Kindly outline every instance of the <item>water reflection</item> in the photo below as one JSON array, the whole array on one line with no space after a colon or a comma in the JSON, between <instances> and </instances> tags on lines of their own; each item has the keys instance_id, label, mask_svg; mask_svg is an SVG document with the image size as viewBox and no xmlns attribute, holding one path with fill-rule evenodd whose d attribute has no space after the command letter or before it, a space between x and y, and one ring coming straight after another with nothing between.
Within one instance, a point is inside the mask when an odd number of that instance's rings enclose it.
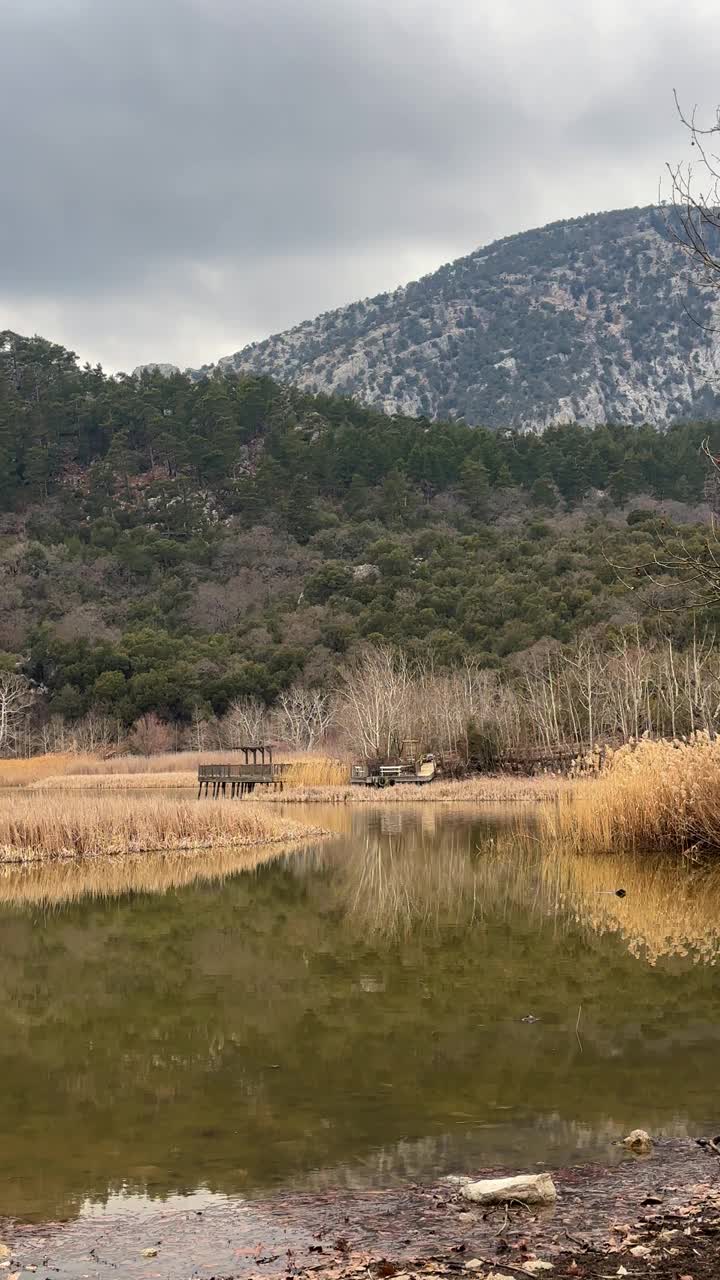
<instances>
[{"instance_id":1,"label":"water reflection","mask_svg":"<svg viewBox=\"0 0 720 1280\"><path fill-rule=\"evenodd\" d=\"M336 809L308 815L334 833L329 841L294 852L221 853L3 872L0 878L0 1010L4 1031L0 1047L0 1212L44 1219L77 1213L81 1204L114 1194L180 1195L197 1189L244 1196L276 1186L385 1181L498 1164L612 1155L611 1140L635 1125L675 1132L713 1124L719 1041L713 962L717 953L718 881L660 866L644 869L616 860L570 860L541 847L529 814L455 811L423 804L414 810ZM622 901L603 892L621 883L628 891ZM583 1009L581 1044L574 1031L580 1004Z\"/></svg>"},{"instance_id":2,"label":"water reflection","mask_svg":"<svg viewBox=\"0 0 720 1280\"><path fill-rule=\"evenodd\" d=\"M613 934L626 945L631 954L653 965L664 957L688 957L697 963L716 964L720 951L720 869L703 869L665 859L622 857L614 855L587 857L548 849L543 856L544 878L570 923L579 923L598 935ZM623 887L625 896L619 898L612 890L612 886Z\"/></svg>"}]
</instances>

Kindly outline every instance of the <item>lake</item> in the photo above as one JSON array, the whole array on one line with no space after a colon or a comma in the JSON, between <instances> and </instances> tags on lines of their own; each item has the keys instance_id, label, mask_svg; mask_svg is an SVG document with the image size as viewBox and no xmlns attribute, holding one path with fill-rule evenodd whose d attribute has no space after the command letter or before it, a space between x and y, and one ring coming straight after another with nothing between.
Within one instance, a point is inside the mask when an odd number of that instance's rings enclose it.
<instances>
[{"instance_id":1,"label":"lake","mask_svg":"<svg viewBox=\"0 0 720 1280\"><path fill-rule=\"evenodd\" d=\"M616 1139L635 1126L670 1135L718 1130L717 1075L720 1027L716 963L720 948L720 880L717 875L649 860L568 858L545 847L535 810L467 810L431 805L292 810L292 815L332 829L327 841L242 868L234 856L3 870L0 879L0 1079L0 1213L31 1221L73 1217L116 1196L197 1196L197 1192L250 1197L281 1189L376 1185L491 1167L525 1167L617 1159Z\"/></svg>"}]
</instances>

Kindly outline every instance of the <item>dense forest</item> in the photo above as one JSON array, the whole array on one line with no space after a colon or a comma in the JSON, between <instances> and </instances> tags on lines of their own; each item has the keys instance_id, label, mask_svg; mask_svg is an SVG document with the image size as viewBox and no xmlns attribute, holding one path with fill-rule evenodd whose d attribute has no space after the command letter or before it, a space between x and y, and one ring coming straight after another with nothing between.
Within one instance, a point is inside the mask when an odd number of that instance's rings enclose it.
<instances>
[{"instance_id":1,"label":"dense forest","mask_svg":"<svg viewBox=\"0 0 720 1280\"><path fill-rule=\"evenodd\" d=\"M467 658L490 669L518 669L537 648L567 646L588 635L603 645L630 627L649 640L669 635L682 647L699 623L689 612L657 610L658 585L640 568L680 536L700 550L705 538L707 466L699 445L714 429L703 423L676 425L661 433L650 426L555 426L540 434L387 416L347 399L310 395L257 376L107 375L99 368L80 367L73 353L44 340L4 333L0 343L0 667L21 671L42 689L45 712L73 722L93 708L128 726L150 711L181 726L199 715L220 716L237 697L250 696L269 704L298 680L321 688L364 642L388 642L443 669ZM711 609L702 618L703 630L716 623Z\"/></svg>"}]
</instances>

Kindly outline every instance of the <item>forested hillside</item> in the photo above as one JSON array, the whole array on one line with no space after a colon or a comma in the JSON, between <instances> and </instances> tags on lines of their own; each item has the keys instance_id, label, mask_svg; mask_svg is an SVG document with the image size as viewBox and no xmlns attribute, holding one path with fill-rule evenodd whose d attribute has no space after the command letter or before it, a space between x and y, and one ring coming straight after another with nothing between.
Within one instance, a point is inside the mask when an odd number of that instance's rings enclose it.
<instances>
[{"instance_id":1,"label":"forested hillside","mask_svg":"<svg viewBox=\"0 0 720 1280\"><path fill-rule=\"evenodd\" d=\"M556 426L539 435L385 416L348 400L311 395L253 376L191 380L181 375L110 378L52 343L3 334L0 351L0 663L20 668L45 689L47 710L71 720L98 708L129 724L148 710L185 725L197 714L221 714L234 698L249 693L269 702L294 681L323 686L339 663L365 640L388 640L443 666L468 657L493 667L521 664L530 647L551 642L568 645L589 632L608 645L623 627L687 640L694 622L686 613L657 614L654 584L628 567L651 560L658 536L673 539L674 522L685 526L690 545L702 545L706 470L699 442L714 429L702 424L674 426L662 434L647 426Z\"/></svg>"},{"instance_id":2,"label":"forested hillside","mask_svg":"<svg viewBox=\"0 0 720 1280\"><path fill-rule=\"evenodd\" d=\"M668 228L667 212L647 207L594 214L512 236L480 249L396 291L342 307L218 361L220 370L265 374L310 390L352 395L389 413L407 413L432 419L457 418L487 426L543 426L560 422L665 422L720 415L717 292L697 279Z\"/></svg>"}]
</instances>

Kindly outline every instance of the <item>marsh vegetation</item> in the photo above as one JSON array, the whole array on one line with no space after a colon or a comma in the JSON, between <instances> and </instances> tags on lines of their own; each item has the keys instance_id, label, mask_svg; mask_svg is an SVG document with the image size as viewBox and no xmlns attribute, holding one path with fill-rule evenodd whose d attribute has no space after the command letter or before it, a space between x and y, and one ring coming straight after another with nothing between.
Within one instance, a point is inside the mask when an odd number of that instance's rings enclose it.
<instances>
[{"instance_id":1,"label":"marsh vegetation","mask_svg":"<svg viewBox=\"0 0 720 1280\"><path fill-rule=\"evenodd\" d=\"M648 855L671 852L693 858L720 854L720 740L702 732L683 739L632 741L607 758L602 773L593 780L581 780L563 795L558 808L545 812L547 834L576 852L612 852Z\"/></svg>"},{"instance_id":2,"label":"marsh vegetation","mask_svg":"<svg viewBox=\"0 0 720 1280\"><path fill-rule=\"evenodd\" d=\"M200 805L189 798L160 794L111 795L99 793L70 793L59 791L15 791L0 797L0 861L47 859L92 858L173 850L196 850L217 847L235 848L296 839L309 831L278 812L255 804L233 805L214 800Z\"/></svg>"}]
</instances>

